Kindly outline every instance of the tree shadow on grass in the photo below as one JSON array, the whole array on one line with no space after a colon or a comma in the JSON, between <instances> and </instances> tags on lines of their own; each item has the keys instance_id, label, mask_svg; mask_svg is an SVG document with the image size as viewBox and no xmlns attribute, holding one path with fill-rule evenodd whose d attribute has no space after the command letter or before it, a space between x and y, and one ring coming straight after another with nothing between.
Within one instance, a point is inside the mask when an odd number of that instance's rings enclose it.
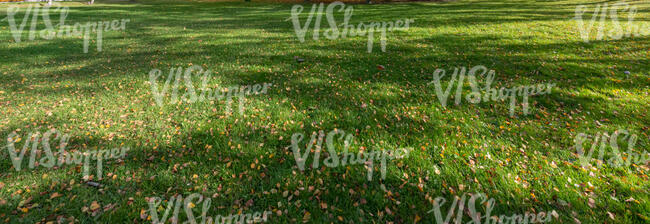
<instances>
[{"instance_id":1,"label":"tree shadow on grass","mask_svg":"<svg viewBox=\"0 0 650 224\"><path fill-rule=\"evenodd\" d=\"M374 216L378 211L397 211L410 217L386 216L385 220L412 220L416 214L425 214L431 207L422 197L446 196L449 201L453 192L462 193L457 184L465 184L468 190L479 189L479 184L489 185L498 201L499 211L505 214L527 211L529 207L555 208L551 201L553 194L538 194L539 202L526 201L528 192L519 192L505 173L526 170L514 165L530 159L523 154L512 154L512 164L495 166L496 162L479 161L495 168L489 172L480 170L475 174L468 162L477 150L460 142L487 136L495 138L493 144L517 144L525 135L506 136L498 127L517 120L523 123L536 120L531 116L510 118L504 105L487 104L451 106L445 110L437 102L431 87L424 87L431 77L422 74L441 68L482 64L498 71L500 81L528 83L547 82L551 77L565 89L570 84L564 79L573 78L578 85L599 89L607 89L606 82L591 82L583 76L604 73L596 68L580 65L577 60L565 60L561 66L585 74L561 76L554 68L541 69L541 76L521 76L543 65L534 54L516 56L492 54L490 49L480 49L484 45L524 52L532 50L548 54L554 49L583 47L579 42L533 46L521 44L492 43L503 38L497 35L474 36L470 37L436 36L406 43L391 43L389 50L406 56L383 59L383 53L365 54L363 38L340 41L313 41L299 46L292 36L256 40L255 35L238 37L245 46L263 49L272 43L283 40L295 41L283 45L278 49L256 52L225 43L189 44L175 37L155 37L150 26L135 26L133 33L146 32L133 36L137 43L150 48L130 52L109 50L95 55L111 57L114 64L123 65L124 72L113 75L106 81L121 83L125 80L146 81L149 68L164 68L178 65L178 60L230 69L222 74L225 84L249 84L253 82L271 82L278 86L266 96L251 99L255 116L221 118L219 113L194 118L199 121L214 120L200 131L180 115L176 104L146 112L146 127L138 127L145 134L122 139L133 145L132 156L119 169L123 169L115 182L106 181L106 195L84 188L78 188L49 204L47 195L36 196L35 201L42 201L44 211L76 194L80 198L108 203L115 203L115 198L133 197L137 200L131 205L121 199L119 209L97 219L113 222L136 221L141 208L148 209L142 197L168 197L176 193L200 192L207 196L222 192L214 201L226 207L253 199L254 204L247 209L254 211L275 208L278 201L288 206L290 214L275 219L286 222L302 218L304 211L309 211L315 219L323 222L336 220L336 216L381 219ZM299 173L294 167L293 155L287 148L292 133L335 129L361 133L362 144L372 145L373 141L385 140L387 144L410 146L423 151L413 155L425 158L409 160L405 168L398 168L392 162L387 180L367 182L363 168L343 169L311 169ZM99 85L91 69L103 66L102 60L84 60L87 55L60 55L56 47L58 42L47 43L48 51L40 52L30 46L26 52L14 48L10 54L21 55L12 61L16 63L41 55L53 57L58 61L87 62L87 70L62 69L55 71L53 81L86 82L90 88L79 92L84 96L91 96L90 92L108 95L116 93ZM224 13L240 12L242 20L230 19L222 26L234 29L246 27L256 30L292 34L289 22L256 21L253 14L259 10L235 5L220 10ZM599 105L599 99L572 97L564 93L553 94L539 101L539 111L549 112L580 109L576 102L586 102L593 107ZM149 20L173 28L190 27L190 32L212 28L210 21L195 23L167 21L163 17ZM422 49L411 45L418 42L436 44L444 55L432 54L414 56ZM643 60L609 59L603 61L593 58L589 63L638 64L632 72L643 70ZM556 149L547 149L539 142L534 147L546 155L558 153L570 137L565 140L551 143ZM311 185L325 194L300 192L291 202L281 195L285 190L292 194L302 186L308 190ZM454 159L442 159L431 146L448 142L441 139L450 139L447 155ZM563 185L558 174L533 184ZM171 17L180 15L178 7L191 9L189 4L170 5L174 10L162 11ZM264 107L265 102L280 109L271 116L255 109ZM303 53L309 59L306 63L296 64L289 52ZM58 125L74 123L58 113L49 123ZM60 214L79 214L80 208L69 202ZM2 137L6 131L29 126L30 122L18 121L3 129ZM75 141L74 145L103 146L103 141ZM495 157L505 160L511 152L492 148ZM548 129L539 128L528 131L534 136L549 136ZM471 127L472 113L487 124L482 127ZM430 175L421 192L413 174L418 177ZM194 112L209 111L213 104L192 105ZM111 110L124 105L111 105L107 102L92 102L97 106ZM206 4L202 15L209 16L218 4ZM590 46L620 45L623 41L595 42ZM627 82L620 85L622 89L637 90L643 87ZM72 89L63 88L50 94L56 98L69 93ZM157 111L176 113L167 123ZM48 191L49 183L43 183L31 193ZM274 72L256 71L254 66L278 68ZM263 194L276 184L281 185L277 193L270 195ZM170 140L163 135L173 135L175 126L182 126L181 132ZM442 175L434 176L434 165L438 165L446 172ZM38 87L25 93L35 96L45 91ZM358 200L359 210L338 211L334 208L352 208ZM3 210L14 210L19 200L13 200ZM375 70L376 64L389 65L387 72ZM564 198L575 205L583 204L580 198ZM157 10L158 6L143 7L143 14ZM207 39L219 35L197 34L196 38ZM379 183L383 184L394 196L386 196ZM626 117L616 117L612 122L625 123ZM326 202L331 209L322 211L320 202ZM284 115L297 124L285 125ZM260 170L249 168L258 159ZM282 19L287 15L279 13L270 19ZM80 215L84 221L97 221L86 215ZM106 134L94 134L94 139L106 138ZM252 126L265 129L248 133ZM175 44L179 45L171 50L163 47ZM599 119L601 115L592 115L586 119ZM109 68L100 68L99 73L107 73ZM205 145L213 145L213 150L206 150ZM222 209L226 214L237 209ZM178 163L180 171L171 172ZM11 166L6 159L2 168ZM469 52L462 56L454 55L459 52ZM302 208L294 203L301 199ZM64 44L80 44L64 40ZM432 143L422 150L423 143ZM28 176L27 171L17 176ZM159 148L151 150L156 142ZM636 199L640 193L631 193ZM432 215L423 220L433 220ZM250 67L236 68L245 64Z\"/></svg>"}]
</instances>

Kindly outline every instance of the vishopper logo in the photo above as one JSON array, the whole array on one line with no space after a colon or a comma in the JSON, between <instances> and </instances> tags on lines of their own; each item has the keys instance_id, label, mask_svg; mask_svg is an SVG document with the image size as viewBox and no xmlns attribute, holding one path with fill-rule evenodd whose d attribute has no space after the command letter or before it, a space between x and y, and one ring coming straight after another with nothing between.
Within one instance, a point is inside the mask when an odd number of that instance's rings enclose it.
<instances>
[{"instance_id":1,"label":"vishopper logo","mask_svg":"<svg viewBox=\"0 0 650 224\"><path fill-rule=\"evenodd\" d=\"M317 169L319 166L323 140L325 139L327 147L328 157L323 162L324 165L331 168L341 166L360 164L365 165L368 171L367 176L368 181L372 181L375 161L380 163L381 180L386 178L387 159L402 159L408 157L408 153L412 151L412 148L400 148L394 151L388 150L384 150L364 151L365 147L360 147L363 149L357 153L353 153L349 152L350 147L354 144L354 136L350 134L346 135L344 130L335 129L329 132L326 137L322 130L317 133L312 133L311 138L307 144L304 152L300 149L302 140L305 139L303 133L294 133L291 138L291 147L298 167L301 171L305 171L305 164L310 153L314 153L312 168ZM342 156L340 159L334 142L338 136L338 140L343 140L343 149Z\"/></svg>"},{"instance_id":2,"label":"vishopper logo","mask_svg":"<svg viewBox=\"0 0 650 224\"><path fill-rule=\"evenodd\" d=\"M489 70L484 66L479 65L471 68L468 73L466 67L455 68L448 85L444 91L440 80L446 76L446 70L437 68L433 74L433 80L426 85L434 84L436 95L443 107L447 107L447 101L456 82L455 105L459 105L462 101L462 88L466 77L471 87L471 93L465 96L466 100L473 104L492 101L501 101L509 99L509 115L513 117L517 104L517 97L521 96L523 101L522 105L522 109L525 115L529 114L529 105L528 101L530 96L546 94L550 94L552 89L556 85L552 83L532 85L509 88L502 87L498 90L491 87L495 77L495 70ZM481 88L477 80L477 76L484 76L487 72L484 88Z\"/></svg>"},{"instance_id":3,"label":"vishopper logo","mask_svg":"<svg viewBox=\"0 0 650 224\"><path fill-rule=\"evenodd\" d=\"M514 224L518 223L522 224L535 223L545 223L550 222L553 217L558 218L559 216L555 210L548 212L531 213L527 212L523 214L503 215L496 216L491 214L494 208L495 200L482 193L478 193L474 194L470 194L469 201L464 193L460 199L457 195L448 209L447 215L443 218L442 208L448 201L443 197L438 197L433 200L434 207L427 213L432 213L433 212L436 224L445 224L452 223L452 218L456 215L454 224L460 224L463 220L463 214L469 215L469 219L464 220L471 220L466 224L495 224L510 223ZM485 213L481 213L478 209L480 205L485 205Z\"/></svg>"},{"instance_id":4,"label":"vishopper logo","mask_svg":"<svg viewBox=\"0 0 650 224\"><path fill-rule=\"evenodd\" d=\"M584 167L588 166L594 157L593 153L598 149L597 164L599 168L603 165L601 161L605 161L605 155L610 153L609 159L606 160L608 166L615 167L628 166L632 164L642 165L643 164L647 164L650 160L650 154L646 151L639 154L634 151L637 141L637 135L629 133L627 130L619 129L610 136L607 132L597 133L592 136L590 136L584 133L579 133L574 140L579 159L580 165ZM593 141L589 151L587 152L583 149L584 143L589 140ZM623 153L623 150L619 151L619 144L626 145L628 150L626 157ZM607 153L607 147L611 148L611 152Z\"/></svg>"},{"instance_id":5,"label":"vishopper logo","mask_svg":"<svg viewBox=\"0 0 650 224\"><path fill-rule=\"evenodd\" d=\"M237 97L239 102L239 114L242 115L244 111L244 105L246 100L245 96L263 94L267 93L268 88L273 84L268 83L240 86L236 85L221 89L216 89L210 88L209 83L212 77L210 69L204 70L202 66L194 65L183 71L183 67L171 68L167 77L161 88L158 83L158 78L162 75L162 71L158 69L151 70L149 74L149 83L151 86L154 100L161 108L164 104L164 98L171 90L171 95L169 103L173 104L181 102L191 103L214 100L220 100L225 98L226 102L226 115L230 114L233 97ZM194 77L199 77L201 85L199 89L195 89L193 81ZM182 94L180 98L177 95ZM196 92L200 92L199 96Z\"/></svg>"},{"instance_id":6,"label":"vishopper logo","mask_svg":"<svg viewBox=\"0 0 650 224\"><path fill-rule=\"evenodd\" d=\"M180 222L179 212L181 214L181 206L187 220L180 223L188 223L197 224L197 219L201 219L201 224L230 224L257 223L266 222L269 215L273 213L270 211L247 213L240 213L233 215L229 215L225 216L219 215L212 217L208 215L211 205L211 198L205 197L197 193L193 193L185 198L181 195L172 196L169 200L164 201L158 197L146 198L149 206L149 216L146 215L145 210L141 210L141 216L149 220L154 224L158 224L167 223L168 220L175 224ZM200 208L200 214L197 218L194 211L196 209ZM165 207L163 202L166 202L167 206Z\"/></svg>"},{"instance_id":7,"label":"vishopper logo","mask_svg":"<svg viewBox=\"0 0 650 224\"><path fill-rule=\"evenodd\" d=\"M34 40L38 36L46 40L50 40L54 38L83 36L84 40L83 45L83 52L87 54L90 42L91 33L96 33L96 45L98 53L102 51L103 37L103 32L125 30L126 23L130 21L129 19L93 22L87 22L86 24L76 23L73 25L66 25L65 21L69 13L69 8L58 6L54 9L50 4L42 7L30 5L26 8L21 23L17 22L15 17L20 11L21 7L12 6L7 8L7 18L13 38L17 43L21 42L24 33L23 30L29 21L30 27L28 34L28 40ZM50 13L59 14L59 23L55 25L50 18ZM42 18L45 28L37 31L39 15Z\"/></svg>"},{"instance_id":8,"label":"vishopper logo","mask_svg":"<svg viewBox=\"0 0 650 224\"><path fill-rule=\"evenodd\" d=\"M587 26L582 16L588 11L588 10L586 5L580 5L575 8L575 19L577 23L580 35L584 42L588 43L596 22L597 20L599 21L598 26L596 29L595 38L597 40L603 40L606 36L614 40L618 40L624 37L641 36L646 36L650 34L650 26L642 21L634 21L637 10L637 6L631 6L625 2L620 2L610 5L608 3L598 4L594 7L592 15ZM627 23L624 28L619 21L619 12L627 12ZM612 27L606 29L605 23L608 16L611 20Z\"/></svg>"},{"instance_id":9,"label":"vishopper logo","mask_svg":"<svg viewBox=\"0 0 650 224\"><path fill-rule=\"evenodd\" d=\"M34 134L30 133L26 135L24 139L14 132L7 137L7 149L13 165L16 171L20 171L23 166L25 154L29 151L28 169L33 169L39 166L47 168L51 168L55 166L72 165L82 165L83 169L83 179L90 179L90 161L95 159L97 168L97 178L102 179L103 162L106 160L124 158L129 147L115 148L108 150L97 150L86 152L74 152L70 153L65 150L67 146L69 138L68 134L62 134L54 129L46 131L42 136L38 132ZM58 153L53 153L50 143L57 139L59 140ZM15 145L24 140L22 150L16 150ZM39 150L39 145L43 147Z\"/></svg>"},{"instance_id":10,"label":"vishopper logo","mask_svg":"<svg viewBox=\"0 0 650 224\"><path fill-rule=\"evenodd\" d=\"M328 5L325 14L327 22L330 28L325 30L324 36L331 40L342 38L358 36L367 36L367 51L372 53L375 32L380 32L380 43L382 52L386 51L387 32L391 32L395 30L408 30L414 19L408 19L384 22L371 22L368 24L360 23L356 26L349 23L354 11L352 6L346 7L344 3L336 1ZM299 16L304 11L304 6L300 5L293 5L291 12L291 17L287 19L292 21L296 35L301 43L305 41L305 36L314 18L313 39L319 40L322 17L325 4L321 3L319 5L313 4L310 12L304 24L301 24ZM343 24L338 24L333 13L338 6L338 12L344 12Z\"/></svg>"}]
</instances>

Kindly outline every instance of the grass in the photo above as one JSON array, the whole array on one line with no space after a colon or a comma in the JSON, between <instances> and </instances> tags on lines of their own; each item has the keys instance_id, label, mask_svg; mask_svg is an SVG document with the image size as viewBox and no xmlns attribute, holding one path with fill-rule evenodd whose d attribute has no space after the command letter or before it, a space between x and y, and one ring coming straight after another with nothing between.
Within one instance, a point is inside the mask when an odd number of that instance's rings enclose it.
<instances>
[{"instance_id":1,"label":"grass","mask_svg":"<svg viewBox=\"0 0 650 224\"><path fill-rule=\"evenodd\" d=\"M124 31L105 32L101 53L91 43L89 53L83 53L83 38L75 37L14 41L6 19L0 29L0 136L56 129L71 136L68 149L82 151L128 146L132 149L124 161L106 162L100 188L85 185L79 166L15 170L5 147L0 152L0 223L43 223L62 219L79 223L149 223L147 198L199 193L213 198L210 216L273 210L269 223L309 222L314 223L434 223L432 198L443 197L449 200L464 193L482 192L497 200L493 215L556 210L560 216L551 223L573 223L575 218L583 223L648 223L650 210L648 164L623 167L580 167L573 142L578 133L593 134L625 129L639 136L636 152L648 151L650 39L645 36L583 42L573 16L577 5L595 6L609 1L460 0L452 2L355 5L351 24L412 18L416 20L409 30L389 33L386 53L380 51L376 40L372 54L366 51L366 37L311 40L309 31L305 42L298 41L289 20L292 4L225 2L148 1L86 4L70 2L61 3L71 8L65 23L130 19ZM483 65L497 73L495 85L504 87L542 83L557 83L551 94L531 97L531 114L510 116L505 102L441 106L431 83L433 70ZM362 165L298 170L290 146L293 133L309 134L321 130L327 132L336 128L354 134L356 142L350 149L409 147L415 148L408 158L390 162L385 181L376 174L370 182ZM157 105L153 99L148 74L153 68L162 70L199 65L214 72L211 87L273 83L267 94L248 97L244 114L226 115L224 100ZM648 26L650 5L642 1L627 1L638 8L635 24ZM305 63L296 63L294 55L305 59ZM1 4L0 11L4 13L10 4ZM93 213L93 201L102 207Z\"/></svg>"}]
</instances>

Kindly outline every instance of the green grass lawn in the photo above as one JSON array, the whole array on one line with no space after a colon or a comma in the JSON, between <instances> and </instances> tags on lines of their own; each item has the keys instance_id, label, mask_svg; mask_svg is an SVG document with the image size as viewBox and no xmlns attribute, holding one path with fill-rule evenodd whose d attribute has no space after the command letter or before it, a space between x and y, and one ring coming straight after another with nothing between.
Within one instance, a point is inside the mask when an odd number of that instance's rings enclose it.
<instances>
[{"instance_id":1,"label":"green grass lawn","mask_svg":"<svg viewBox=\"0 0 650 224\"><path fill-rule=\"evenodd\" d=\"M649 151L650 36L583 41L573 14L578 5L586 5L591 12L603 0L461 0L442 3L421 2L390 4L355 5L351 24L414 18L409 30L388 33L386 52L381 52L377 38L371 54L366 51L367 37L312 40L310 30L301 44L289 19L293 4L229 2L142 1L87 4L61 3L71 8L65 23L130 19L123 31L104 32L102 52L97 51L93 42L84 54L82 36L28 40L26 32L17 44L6 19L0 25L0 147L0 223L32 223L65 220L77 223L150 223L147 198L197 194L213 198L209 216L272 211L268 223L434 223L433 198L444 197L449 202L465 193L483 193L496 200L493 216L556 210L559 216L553 223L650 223L649 170L647 163L618 167L602 166L580 167L573 140L580 133L593 134L624 129L638 136L635 152ZM67 150L85 151L130 146L126 159L104 162L104 178L92 180L103 185L95 188L84 182L80 165L15 170L8 153L6 137L15 132L23 137L30 132L44 132L52 128L71 136ZM504 87L543 83L557 84L550 94L532 97L528 116L519 109L510 117L507 102L461 103L443 108L431 83L434 70L476 66L482 65L497 72L493 86ZM293 133L328 132L335 129L354 134L355 141L349 149L413 147L408 158L389 162L384 181L377 170L369 182L363 165L298 169L290 146ZM212 71L211 87L273 83L266 94L248 96L243 115L237 112L237 99L233 104L233 114L226 114L226 100L156 104L148 77L151 69L162 69L164 78L172 67L186 68L196 64ZM627 1L638 8L634 23L648 28L650 21L650 2ZM4 17L10 4L0 4L0 17ZM466 84L463 90L466 94L472 89ZM297 64L295 56L306 59ZM306 4L304 15L312 8ZM339 22L344 13L337 12Z\"/></svg>"}]
</instances>

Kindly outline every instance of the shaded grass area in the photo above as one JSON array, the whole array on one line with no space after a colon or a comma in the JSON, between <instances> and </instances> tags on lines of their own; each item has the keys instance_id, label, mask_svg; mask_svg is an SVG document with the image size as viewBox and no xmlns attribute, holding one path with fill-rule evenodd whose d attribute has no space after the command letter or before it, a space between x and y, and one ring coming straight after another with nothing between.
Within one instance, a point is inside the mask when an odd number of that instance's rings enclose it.
<instances>
[{"instance_id":1,"label":"shaded grass area","mask_svg":"<svg viewBox=\"0 0 650 224\"><path fill-rule=\"evenodd\" d=\"M576 5L593 6L611 1L469 1L367 5L355 5L351 24L412 18L416 21L408 30L389 33L386 53L375 44L373 53L366 53L366 37L312 40L309 31L303 44L297 39L289 19L292 5L269 3L145 1L90 5L63 3L71 8L66 23L130 19L125 31L104 33L102 53L92 48L84 55L82 37L14 41L6 19L0 29L0 115L0 136L56 129L72 136L69 148L82 151L123 145L132 147L126 160L106 165L100 189L83 184L78 166L15 171L4 147L0 153L0 221L32 223L62 218L84 223L145 223L148 210L145 198L197 193L214 198L210 215L272 210L271 224L304 221L319 223L393 222L397 223L434 222L432 199L439 196L449 199L464 193L482 192L497 200L493 215L556 210L561 216L552 222L573 222L573 216L585 223L642 223L648 221L648 165L583 169L578 165L573 140L578 133L612 132L622 128L638 135L637 152L648 151L649 36L628 37L618 40L583 41L573 17ZM406 159L389 163L387 179L367 181L363 166L298 170L290 147L292 134L336 129L355 134L354 152L366 148L412 147L416 150ZM472 67L480 64L496 71L496 87L545 83L557 83L551 94L531 98L531 115L524 115L519 108L515 117L508 116L507 102L441 106L429 81L436 68ZM246 113L226 116L224 100L158 105L153 101L148 75L150 70L200 65L215 72L210 87L273 83L267 94L247 98ZM648 26L650 4L639 1L632 2L638 9L636 24ZM94 202L115 207L95 214L83 210ZM304 63L295 63L294 55L305 59ZM594 209L588 206L588 198L595 199ZM7 5L0 5L0 12L6 12ZM606 212L616 215L613 221Z\"/></svg>"}]
</instances>

